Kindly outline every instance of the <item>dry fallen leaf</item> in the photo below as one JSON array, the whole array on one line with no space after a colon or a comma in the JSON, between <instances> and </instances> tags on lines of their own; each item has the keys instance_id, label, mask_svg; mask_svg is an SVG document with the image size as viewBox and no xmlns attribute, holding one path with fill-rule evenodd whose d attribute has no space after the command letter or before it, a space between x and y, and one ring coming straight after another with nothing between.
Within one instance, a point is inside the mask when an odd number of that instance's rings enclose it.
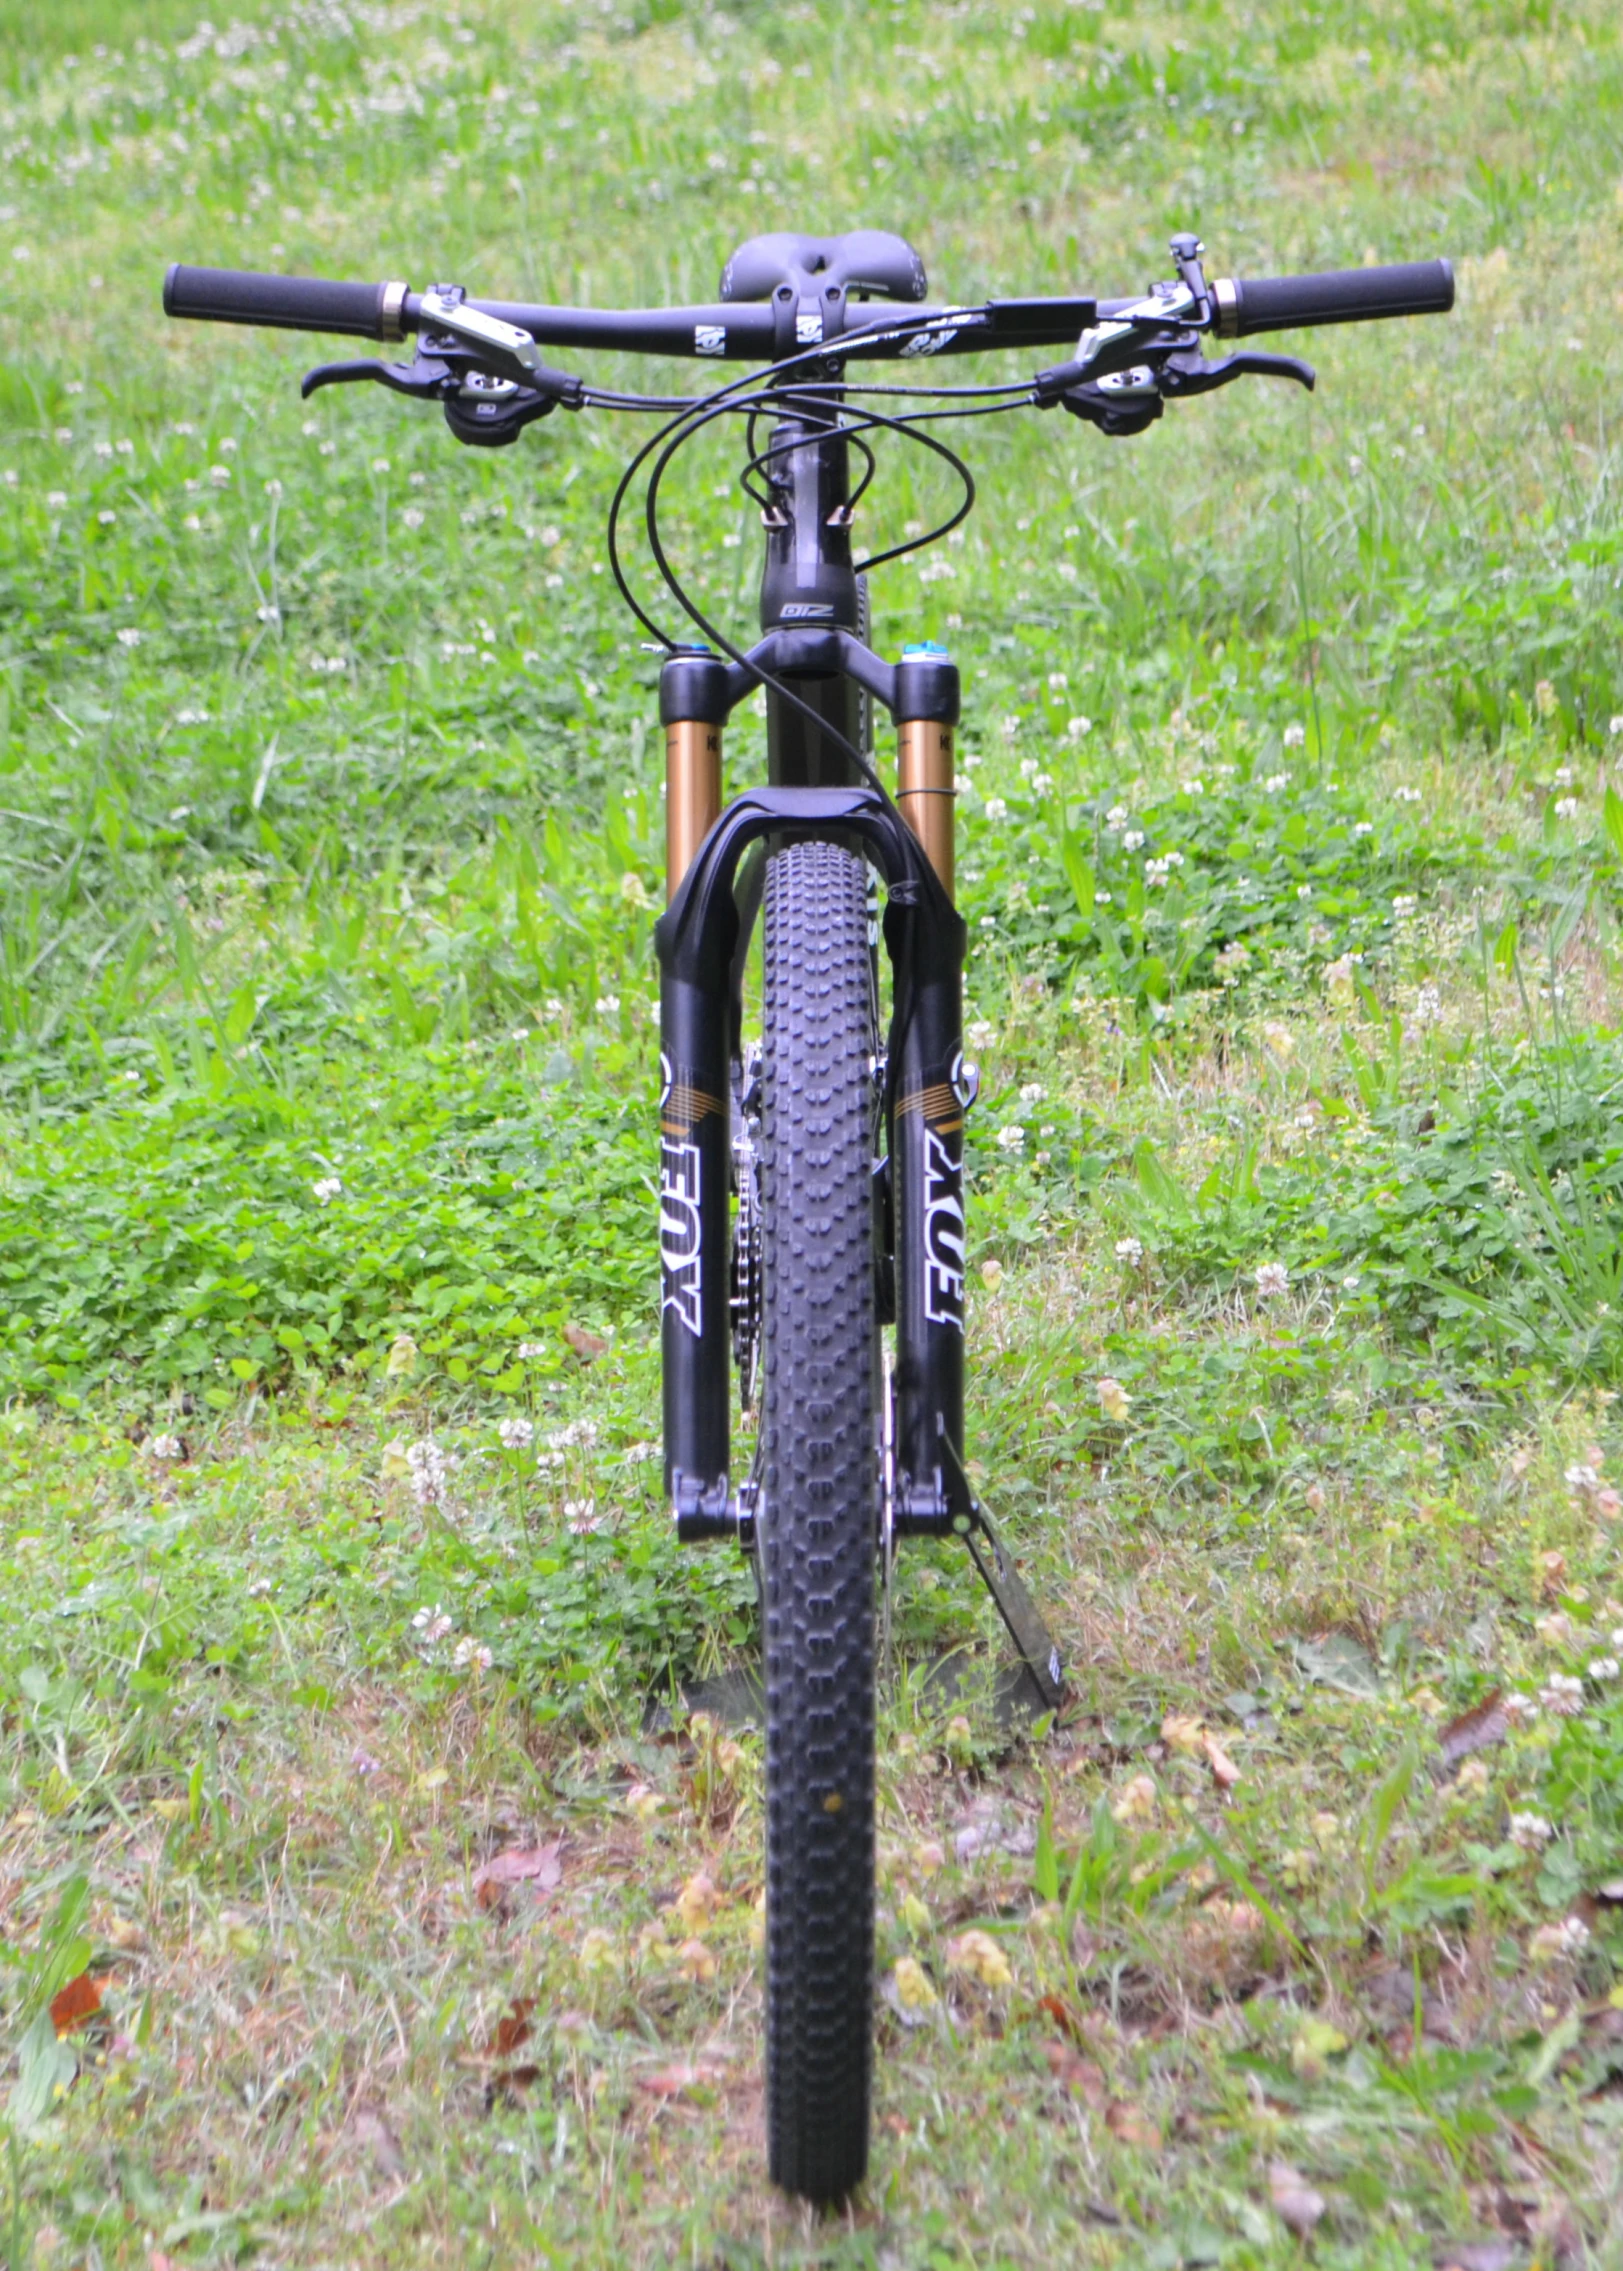
<instances>
[{"instance_id":1,"label":"dry fallen leaf","mask_svg":"<svg viewBox=\"0 0 1623 2271\"><path fill-rule=\"evenodd\" d=\"M1106 2103L1107 2091L1104 2074L1095 2062L1082 2056L1067 2042L1050 2041L1042 2044L1042 2053L1055 2080L1072 2093L1081 2097L1095 2111L1102 2110Z\"/></svg>"},{"instance_id":2,"label":"dry fallen leaf","mask_svg":"<svg viewBox=\"0 0 1623 2271\"><path fill-rule=\"evenodd\" d=\"M723 2078L724 2069L701 2060L697 2061L680 2061L638 2077L636 2087L655 2097L704 2096Z\"/></svg>"},{"instance_id":3,"label":"dry fallen leaf","mask_svg":"<svg viewBox=\"0 0 1623 2271\"><path fill-rule=\"evenodd\" d=\"M1441 2242L1434 2251L1434 2262L1438 2271L1511 2271L1519 2256L1519 2249L1509 2241L1495 2239L1481 2241Z\"/></svg>"},{"instance_id":4,"label":"dry fallen leaf","mask_svg":"<svg viewBox=\"0 0 1623 2271\"><path fill-rule=\"evenodd\" d=\"M1439 1731L1438 1742L1445 1762L1452 1766L1475 1752L1501 1743L1509 1732L1509 1723L1503 1708L1502 1691L1496 1688L1476 1705L1452 1719Z\"/></svg>"},{"instance_id":5,"label":"dry fallen leaf","mask_svg":"<svg viewBox=\"0 0 1623 2271\"><path fill-rule=\"evenodd\" d=\"M708 1874L700 1870L683 1885L675 1903L676 1913L684 1929L691 1934L702 1930L714 1913L717 1903L716 1887Z\"/></svg>"},{"instance_id":6,"label":"dry fallen leaf","mask_svg":"<svg viewBox=\"0 0 1623 2271\"><path fill-rule=\"evenodd\" d=\"M1162 2146L1162 2137L1159 2128L1140 2110L1120 2100L1111 2100L1105 2110L1106 2125L1119 2142L1145 2151L1158 2152Z\"/></svg>"},{"instance_id":7,"label":"dry fallen leaf","mask_svg":"<svg viewBox=\"0 0 1623 2271\"><path fill-rule=\"evenodd\" d=\"M146 1936L142 1927L131 1919L116 1915L109 1919L104 1929L103 1937L115 1947L127 1951L143 1949L146 1945Z\"/></svg>"},{"instance_id":8,"label":"dry fallen leaf","mask_svg":"<svg viewBox=\"0 0 1623 2271\"><path fill-rule=\"evenodd\" d=\"M700 1939L690 1937L677 1950L678 1966L683 1977L693 1983L707 1982L715 1978L717 1967L716 1958Z\"/></svg>"},{"instance_id":9,"label":"dry fallen leaf","mask_svg":"<svg viewBox=\"0 0 1623 2271\"><path fill-rule=\"evenodd\" d=\"M63 1987L51 2001L50 2014L56 2034L62 2036L83 2024L101 2008L101 1995L97 1985L88 1972L82 1972Z\"/></svg>"},{"instance_id":10,"label":"dry fallen leaf","mask_svg":"<svg viewBox=\"0 0 1623 2271\"><path fill-rule=\"evenodd\" d=\"M1116 1820L1126 1826L1148 1823L1154 1818L1157 1802L1156 1786L1150 1775L1140 1774L1130 1779L1112 1803L1111 1812Z\"/></svg>"},{"instance_id":11,"label":"dry fallen leaf","mask_svg":"<svg viewBox=\"0 0 1623 2271\"><path fill-rule=\"evenodd\" d=\"M972 1929L947 1942L946 1957L950 1968L975 1979L985 1986L999 1989L1013 1984L1013 1974L1006 1953L994 1938L984 1931Z\"/></svg>"},{"instance_id":12,"label":"dry fallen leaf","mask_svg":"<svg viewBox=\"0 0 1623 2271\"><path fill-rule=\"evenodd\" d=\"M357 2109L350 2121L351 2132L357 2141L367 2147L380 2174L394 2181L402 2180L408 2173L406 2160L398 2137L384 2116L375 2107L363 2106Z\"/></svg>"},{"instance_id":13,"label":"dry fallen leaf","mask_svg":"<svg viewBox=\"0 0 1623 2271\"><path fill-rule=\"evenodd\" d=\"M547 1893L556 1888L561 1879L561 1846L557 1841L543 1846L510 1848L497 1854L474 1873L473 1885L480 1907L489 1908L499 1903L504 1888L521 1883L530 1883L538 1893Z\"/></svg>"},{"instance_id":14,"label":"dry fallen leaf","mask_svg":"<svg viewBox=\"0 0 1623 2271\"><path fill-rule=\"evenodd\" d=\"M1240 1771L1216 1737L1208 1730L1202 1734L1201 1746L1215 1780L1225 1791L1233 1788L1241 1779Z\"/></svg>"},{"instance_id":15,"label":"dry fallen leaf","mask_svg":"<svg viewBox=\"0 0 1623 2271\"><path fill-rule=\"evenodd\" d=\"M1160 1731L1162 1740L1174 1751L1187 1755L1193 1755L1201 1749L1205 1732L1202 1722L1195 1717L1170 1712L1162 1721Z\"/></svg>"},{"instance_id":16,"label":"dry fallen leaf","mask_svg":"<svg viewBox=\"0 0 1623 2271\"><path fill-rule=\"evenodd\" d=\"M563 1337L574 1353L585 1363L592 1363L607 1353L610 1344L607 1340L570 1321L563 1328Z\"/></svg>"},{"instance_id":17,"label":"dry fallen leaf","mask_svg":"<svg viewBox=\"0 0 1623 2271\"><path fill-rule=\"evenodd\" d=\"M1275 2211L1291 2231L1300 2239L1310 2233L1326 2212L1325 2198L1298 2172L1281 2159L1270 2162L1268 2170L1270 2198Z\"/></svg>"},{"instance_id":18,"label":"dry fallen leaf","mask_svg":"<svg viewBox=\"0 0 1623 2271\"><path fill-rule=\"evenodd\" d=\"M507 2058L531 2035L531 2016L536 2006L536 1997L515 1997L509 2011L498 2021L491 2047L498 2056Z\"/></svg>"}]
</instances>

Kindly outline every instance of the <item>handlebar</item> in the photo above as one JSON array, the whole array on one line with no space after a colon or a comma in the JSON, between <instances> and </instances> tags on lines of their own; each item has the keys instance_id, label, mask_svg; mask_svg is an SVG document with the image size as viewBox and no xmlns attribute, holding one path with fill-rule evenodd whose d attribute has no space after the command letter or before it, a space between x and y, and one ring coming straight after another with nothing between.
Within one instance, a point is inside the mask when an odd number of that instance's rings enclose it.
<instances>
[{"instance_id":1,"label":"handlebar","mask_svg":"<svg viewBox=\"0 0 1623 2271\"><path fill-rule=\"evenodd\" d=\"M1450 261L1438 259L1429 262L1381 266L1272 279L1219 279L1211 286L1218 313L1218 335L1236 337L1310 326L1448 312L1455 302L1454 274Z\"/></svg>"},{"instance_id":2,"label":"handlebar","mask_svg":"<svg viewBox=\"0 0 1623 2271\"><path fill-rule=\"evenodd\" d=\"M764 363L809 347L901 358L993 349L1045 347L1069 343L1096 317L1097 302L1084 297L990 301L976 307L898 305L851 300L836 286L813 315L794 295L777 294L768 303L728 302L669 309L593 310L469 298L467 309L516 327L542 346ZM166 271L163 310L174 317L393 340L435 325L421 295L401 283L359 284L176 265Z\"/></svg>"}]
</instances>

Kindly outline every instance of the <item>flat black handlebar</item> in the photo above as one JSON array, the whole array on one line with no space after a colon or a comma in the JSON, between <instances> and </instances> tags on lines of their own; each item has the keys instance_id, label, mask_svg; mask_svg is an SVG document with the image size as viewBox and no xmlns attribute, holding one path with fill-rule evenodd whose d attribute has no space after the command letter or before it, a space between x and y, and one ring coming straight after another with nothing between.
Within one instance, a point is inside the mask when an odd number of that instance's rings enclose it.
<instances>
[{"instance_id":1,"label":"flat black handlebar","mask_svg":"<svg viewBox=\"0 0 1623 2271\"><path fill-rule=\"evenodd\" d=\"M523 329L539 346L606 350L763 364L826 344L830 353L932 360L941 354L1072 345L1090 325L1144 303L1073 298L992 301L968 308L844 300L810 318L804 302L728 302L682 308L611 311L470 299L468 307ZM169 316L369 338L398 339L423 325L422 297L401 283L365 284L173 265L164 277L163 306ZM1217 280L1212 287L1220 334L1233 336L1310 326L1446 311L1454 304L1454 278L1449 262L1439 261L1275 279Z\"/></svg>"},{"instance_id":2,"label":"flat black handlebar","mask_svg":"<svg viewBox=\"0 0 1623 2271\"><path fill-rule=\"evenodd\" d=\"M1242 336L1304 327L1447 312L1454 304L1455 289L1452 263L1440 258L1429 262L1371 267L1283 278L1221 281L1214 286L1221 335Z\"/></svg>"},{"instance_id":3,"label":"flat black handlebar","mask_svg":"<svg viewBox=\"0 0 1623 2271\"><path fill-rule=\"evenodd\" d=\"M670 309L600 310L469 299L467 306L522 329L540 346L624 351L665 356L765 363L823 343L823 332L810 333L804 306L730 302ZM396 340L423 325L422 296L398 284L356 284L176 265L166 272L163 295L164 313L174 317ZM1095 319L1096 303L1089 297L992 301L970 309L843 300L819 316L831 350L927 360L942 353L1069 344Z\"/></svg>"}]
</instances>

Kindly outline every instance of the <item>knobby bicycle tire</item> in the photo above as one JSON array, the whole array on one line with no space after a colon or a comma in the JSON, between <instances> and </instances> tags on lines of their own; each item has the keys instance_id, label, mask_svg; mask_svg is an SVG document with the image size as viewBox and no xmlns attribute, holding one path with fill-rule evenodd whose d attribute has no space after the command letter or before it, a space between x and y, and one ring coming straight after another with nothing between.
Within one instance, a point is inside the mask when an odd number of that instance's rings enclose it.
<instances>
[{"instance_id":1,"label":"knobby bicycle tire","mask_svg":"<svg viewBox=\"0 0 1623 2271\"><path fill-rule=\"evenodd\" d=\"M872 2045L874 1862L874 1585L878 1479L875 1424L878 1345L873 1254L874 1018L864 862L829 842L809 842L777 851L768 864L765 919L762 1130L763 1392L759 1531L767 1714L767 2094L770 2174L784 2188L814 2200L838 2200L860 2181L867 2162Z\"/></svg>"}]
</instances>

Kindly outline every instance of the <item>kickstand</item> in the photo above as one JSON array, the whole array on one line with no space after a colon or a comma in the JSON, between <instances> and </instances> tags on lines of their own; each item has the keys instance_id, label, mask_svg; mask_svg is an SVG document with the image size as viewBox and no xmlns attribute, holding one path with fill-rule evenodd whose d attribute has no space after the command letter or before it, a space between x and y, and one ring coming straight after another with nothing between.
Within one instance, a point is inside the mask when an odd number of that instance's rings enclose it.
<instances>
[{"instance_id":1,"label":"kickstand","mask_svg":"<svg viewBox=\"0 0 1623 2271\"><path fill-rule=\"evenodd\" d=\"M986 1512L972 1490L949 1445L944 1445L956 1468L968 1514L955 1517L954 1526L963 1539L1042 1698L1050 1709L1058 1709L1066 1697L1061 1656L1031 1595L1000 1540Z\"/></svg>"}]
</instances>

